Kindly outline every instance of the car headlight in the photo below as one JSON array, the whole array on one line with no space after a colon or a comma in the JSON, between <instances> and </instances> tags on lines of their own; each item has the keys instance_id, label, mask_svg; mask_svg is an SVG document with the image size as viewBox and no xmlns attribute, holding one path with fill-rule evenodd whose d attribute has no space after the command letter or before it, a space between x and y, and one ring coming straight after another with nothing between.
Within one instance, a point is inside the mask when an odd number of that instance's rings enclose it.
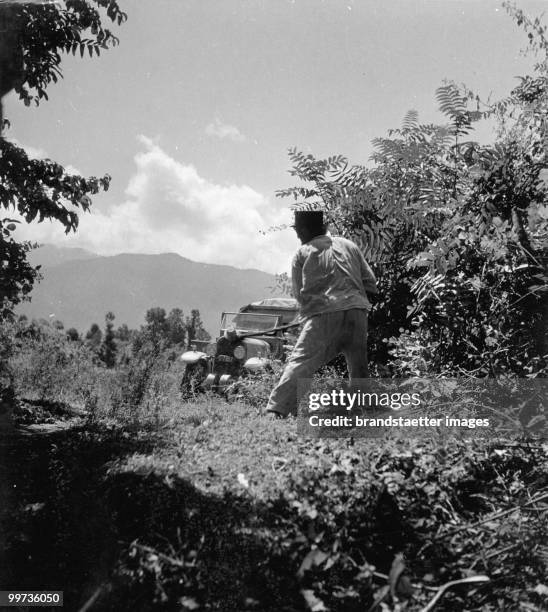
<instances>
[{"instance_id":1,"label":"car headlight","mask_svg":"<svg viewBox=\"0 0 548 612\"><path fill-rule=\"evenodd\" d=\"M243 345L239 345L234 348L233 353L234 357L239 360L244 359L246 355L246 351L244 346Z\"/></svg>"},{"instance_id":2,"label":"car headlight","mask_svg":"<svg viewBox=\"0 0 548 612\"><path fill-rule=\"evenodd\" d=\"M212 357L215 356L215 355L217 351L217 346L215 343L211 343L206 346L205 351L207 355Z\"/></svg>"}]
</instances>

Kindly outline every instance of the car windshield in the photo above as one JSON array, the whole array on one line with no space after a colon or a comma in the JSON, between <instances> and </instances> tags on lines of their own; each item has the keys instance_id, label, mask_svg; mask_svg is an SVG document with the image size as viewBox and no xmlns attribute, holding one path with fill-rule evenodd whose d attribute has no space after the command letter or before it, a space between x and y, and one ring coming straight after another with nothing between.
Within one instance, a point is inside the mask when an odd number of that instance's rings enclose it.
<instances>
[{"instance_id":1,"label":"car windshield","mask_svg":"<svg viewBox=\"0 0 548 612\"><path fill-rule=\"evenodd\" d=\"M269 330L277 326L280 316L275 314L241 313L224 313L221 322L221 330L222 332L228 328L233 328L239 331L257 332Z\"/></svg>"}]
</instances>

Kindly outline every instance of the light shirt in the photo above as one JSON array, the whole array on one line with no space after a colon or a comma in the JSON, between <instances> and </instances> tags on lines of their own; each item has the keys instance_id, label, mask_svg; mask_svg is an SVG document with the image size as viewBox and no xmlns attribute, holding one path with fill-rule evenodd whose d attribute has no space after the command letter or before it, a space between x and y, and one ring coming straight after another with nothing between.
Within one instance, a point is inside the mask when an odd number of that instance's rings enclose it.
<instances>
[{"instance_id":1,"label":"light shirt","mask_svg":"<svg viewBox=\"0 0 548 612\"><path fill-rule=\"evenodd\" d=\"M354 309L371 309L371 304L366 295L366 291L377 294L376 279L358 246L345 238L322 235L314 238L300 247L292 262L292 275L293 293L299 304L301 319L323 313Z\"/></svg>"}]
</instances>

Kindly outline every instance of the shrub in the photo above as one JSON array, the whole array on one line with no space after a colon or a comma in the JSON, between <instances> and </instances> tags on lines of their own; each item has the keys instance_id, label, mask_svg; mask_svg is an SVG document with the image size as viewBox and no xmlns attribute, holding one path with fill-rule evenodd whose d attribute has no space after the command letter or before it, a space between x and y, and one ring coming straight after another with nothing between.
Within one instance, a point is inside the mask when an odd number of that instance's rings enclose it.
<instances>
[{"instance_id":1,"label":"shrub","mask_svg":"<svg viewBox=\"0 0 548 612\"><path fill-rule=\"evenodd\" d=\"M83 404L90 389L99 387L103 372L94 353L85 345L78 341L68 340L65 331L54 328L45 323L32 322L31 324L17 323L12 329L13 341L17 343L17 351L14 352L10 361L14 376L17 394L49 401L63 401Z\"/></svg>"}]
</instances>

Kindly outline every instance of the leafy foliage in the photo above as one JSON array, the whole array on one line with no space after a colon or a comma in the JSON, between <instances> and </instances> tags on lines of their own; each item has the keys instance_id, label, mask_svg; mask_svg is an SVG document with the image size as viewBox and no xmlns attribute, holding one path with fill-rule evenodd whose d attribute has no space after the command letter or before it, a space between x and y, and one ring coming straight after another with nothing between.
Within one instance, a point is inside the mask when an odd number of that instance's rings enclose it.
<instances>
[{"instance_id":1,"label":"leafy foliage","mask_svg":"<svg viewBox=\"0 0 548 612\"><path fill-rule=\"evenodd\" d=\"M3 138L0 138L0 206L8 211L17 212L29 223L35 221L41 222L47 219L55 220L61 223L67 232L76 231L78 224L78 216L73 208L88 211L91 204L90 195L96 194L102 189L107 190L111 179L109 175L99 178L92 177L87 179L67 173L62 166L50 160L29 159L24 150ZM14 233L19 221L8 217L0 220L0 277L2 317L12 313L12 307L31 292L34 281L39 277L38 268L33 268L28 262L26 256L33 246L29 241L21 243L15 240Z\"/></svg>"},{"instance_id":2,"label":"leafy foliage","mask_svg":"<svg viewBox=\"0 0 548 612\"><path fill-rule=\"evenodd\" d=\"M0 322L0 328L7 337L11 338L12 356L9 364L17 397L50 402L61 402L84 403L86 390L91 386L99 385L100 370L99 361L89 344L74 340L69 340L65 331L45 321L5 321Z\"/></svg>"},{"instance_id":3,"label":"leafy foliage","mask_svg":"<svg viewBox=\"0 0 548 612\"><path fill-rule=\"evenodd\" d=\"M371 353L380 374L392 363L392 372L401 374L389 353L396 350L401 365L405 342L412 336L424 349L418 352L436 357L430 363L433 372L459 374L466 372L481 376L509 372L522 376L536 376L547 370L548 348L545 341L548 239L546 205L548 188L542 174L548 166L547 149L548 84L546 62L540 62L532 76L525 76L507 99L487 106L476 94L449 82L437 89L436 98L449 123L442 126L420 124L416 111L408 111L401 128L390 130L387 137L374 139L373 167L353 166L342 155L321 159L290 149L291 174L305 184L280 191L276 195L293 198L295 209L315 207L324 210L333 229L359 243L379 278L380 297L371 315ZM498 140L487 147L467 139L476 121L495 115L500 123ZM546 54L548 47L541 23L527 19L521 11L507 6L520 25L525 25L533 50Z\"/></svg>"},{"instance_id":4,"label":"leafy foliage","mask_svg":"<svg viewBox=\"0 0 548 612\"><path fill-rule=\"evenodd\" d=\"M118 38L107 28L103 26L101 15L98 8L104 9L108 18L120 26L128 17L120 8L116 0L66 0L63 7L58 3L48 3L38 4L24 3L14 6L13 26L19 33L19 49L22 74L15 90L27 106L33 102L37 105L41 99L48 99L46 89L51 83L55 83L62 77L61 64L61 52L84 55L87 51L92 58L94 54L100 55L101 51L119 43Z\"/></svg>"},{"instance_id":5,"label":"leafy foliage","mask_svg":"<svg viewBox=\"0 0 548 612\"><path fill-rule=\"evenodd\" d=\"M190 316L185 317L183 311L179 308L173 308L167 316L165 309L160 307L155 307L147 310L145 317L146 324L141 329L133 338L132 349L135 355L146 343L150 343L161 348L161 350L177 346L181 348L185 346L189 347L194 340L209 340L209 335L205 329L198 309L192 309Z\"/></svg>"},{"instance_id":6,"label":"leafy foliage","mask_svg":"<svg viewBox=\"0 0 548 612\"><path fill-rule=\"evenodd\" d=\"M94 322L86 334L85 339L87 344L96 352L98 352L101 344L103 334L99 326Z\"/></svg>"},{"instance_id":7,"label":"leafy foliage","mask_svg":"<svg viewBox=\"0 0 548 612\"><path fill-rule=\"evenodd\" d=\"M9 237L11 229L12 224L10 219L2 219L0 223L1 232L0 241L0 318L5 318L13 314L12 306L29 294L35 281L39 278L39 266L32 268L25 255L33 248L31 242L18 243Z\"/></svg>"},{"instance_id":8,"label":"leafy foliage","mask_svg":"<svg viewBox=\"0 0 548 612\"><path fill-rule=\"evenodd\" d=\"M210 336L203 326L199 310L197 309L192 309L190 317L186 317L185 325L187 332L187 346L190 347L195 340L210 340Z\"/></svg>"}]
</instances>

